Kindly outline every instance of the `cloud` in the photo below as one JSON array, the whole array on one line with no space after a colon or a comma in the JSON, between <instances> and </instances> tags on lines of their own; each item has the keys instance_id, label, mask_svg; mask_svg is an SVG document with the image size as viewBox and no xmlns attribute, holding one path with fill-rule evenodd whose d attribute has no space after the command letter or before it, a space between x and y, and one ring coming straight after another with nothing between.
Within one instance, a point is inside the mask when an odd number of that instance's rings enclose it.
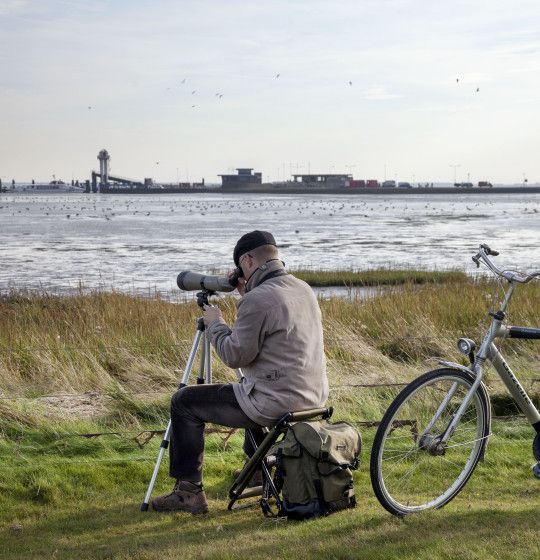
<instances>
[{"instance_id":1,"label":"cloud","mask_svg":"<svg viewBox=\"0 0 540 560\"><path fill-rule=\"evenodd\" d=\"M413 155L421 152L421 137L437 137L437 151L459 159L458 149L466 150L479 161L486 156L485 144L477 141L479 131L489 130L494 170L514 166L540 171L540 161L536 156L529 167L523 162L530 156L510 138L538 147L540 124L534 94L540 86L540 43L536 29L540 20L540 3L527 0L489 0L457 0L447 4L422 0L316 0L304 1L184 0L178 3L167 0L48 0L44 1L0 0L3 27L0 36L0 120L5 137L0 152L17 177L24 157L24 171L36 175L66 150L86 168L103 145L114 152L115 161L127 160L126 173L138 174L159 159L161 173L169 156L172 175L181 160L189 160L192 173L211 175L243 158L262 168L278 168L280 161L310 160L330 161L337 167L352 162L359 147L370 152L370 162L376 167L384 157L405 168L403 140L393 148L380 130L389 126L402 130L415 130L414 139L407 138ZM197 110L192 110L191 90L197 90ZM55 127L55 142L50 141L51 126ZM219 103L214 93L225 93ZM441 174L448 173L446 159ZM39 157L43 164L34 171ZM185 77L190 87L180 85Z\"/></svg>"},{"instance_id":2,"label":"cloud","mask_svg":"<svg viewBox=\"0 0 540 560\"><path fill-rule=\"evenodd\" d=\"M29 1L27 0L0 0L0 16L3 16L15 14L20 11L28 5Z\"/></svg>"},{"instance_id":3,"label":"cloud","mask_svg":"<svg viewBox=\"0 0 540 560\"><path fill-rule=\"evenodd\" d=\"M380 101L394 99L398 98L403 96L393 93L389 92L385 86L379 85L375 85L363 91L363 97L369 100Z\"/></svg>"}]
</instances>

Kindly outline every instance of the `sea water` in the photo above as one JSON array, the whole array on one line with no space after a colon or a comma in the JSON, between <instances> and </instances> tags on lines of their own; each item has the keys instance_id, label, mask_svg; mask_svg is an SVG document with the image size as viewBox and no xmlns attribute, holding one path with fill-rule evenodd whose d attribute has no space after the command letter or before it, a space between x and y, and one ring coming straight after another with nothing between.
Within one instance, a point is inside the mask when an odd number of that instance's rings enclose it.
<instances>
[{"instance_id":1,"label":"sea water","mask_svg":"<svg viewBox=\"0 0 540 560\"><path fill-rule=\"evenodd\" d=\"M59 292L70 291L82 286L86 289L113 289L126 292L171 292L176 290L176 275L183 270L207 272L232 268L232 251L238 237L253 229L269 230L274 234L287 267L323 269L421 268L435 270L460 269L471 273L474 269L471 257L482 242L501 252L495 261L502 266L527 270L540 268L540 194L399 194L390 195L278 195L200 193L188 194L108 195L73 193L57 194L4 193L0 195L0 290L25 289Z\"/></svg>"}]
</instances>

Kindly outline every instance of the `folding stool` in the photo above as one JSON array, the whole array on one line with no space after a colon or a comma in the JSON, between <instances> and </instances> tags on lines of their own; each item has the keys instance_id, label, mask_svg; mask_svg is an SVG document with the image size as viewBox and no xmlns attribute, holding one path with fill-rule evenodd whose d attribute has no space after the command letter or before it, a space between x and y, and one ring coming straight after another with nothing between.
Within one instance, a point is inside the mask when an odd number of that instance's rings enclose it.
<instances>
[{"instance_id":1,"label":"folding stool","mask_svg":"<svg viewBox=\"0 0 540 560\"><path fill-rule=\"evenodd\" d=\"M264 514L268 516L275 515L270 508L269 500L272 496L276 501L278 509L278 515L281 508L281 500L272 478L271 472L273 466L266 457L267 453L280 436L287 431L291 423L313 419L319 417L326 419L330 418L333 411L332 407L320 408L297 412L288 412L272 427L267 429L266 436L258 447L253 433L251 429L246 429L246 436L254 449L254 453L244 466L229 491L230 501L228 505L228 510L239 509L234 507L237 501L256 496L261 496L259 503ZM262 471L263 486L245 489L259 465Z\"/></svg>"}]
</instances>

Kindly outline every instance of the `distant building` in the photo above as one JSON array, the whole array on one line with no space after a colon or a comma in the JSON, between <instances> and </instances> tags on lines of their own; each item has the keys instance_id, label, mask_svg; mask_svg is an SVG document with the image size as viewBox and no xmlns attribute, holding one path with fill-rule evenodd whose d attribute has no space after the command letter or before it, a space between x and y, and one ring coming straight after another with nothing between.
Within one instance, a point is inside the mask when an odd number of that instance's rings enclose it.
<instances>
[{"instance_id":1,"label":"distant building","mask_svg":"<svg viewBox=\"0 0 540 560\"><path fill-rule=\"evenodd\" d=\"M301 183L306 186L321 187L344 187L349 186L350 182L352 179L352 175L348 174L296 174L292 176L295 183Z\"/></svg>"},{"instance_id":2,"label":"distant building","mask_svg":"<svg viewBox=\"0 0 540 560\"><path fill-rule=\"evenodd\" d=\"M222 188L236 188L245 186L258 185L262 184L262 173L259 172L253 173L253 168L237 168L237 174L220 174L222 181Z\"/></svg>"}]
</instances>

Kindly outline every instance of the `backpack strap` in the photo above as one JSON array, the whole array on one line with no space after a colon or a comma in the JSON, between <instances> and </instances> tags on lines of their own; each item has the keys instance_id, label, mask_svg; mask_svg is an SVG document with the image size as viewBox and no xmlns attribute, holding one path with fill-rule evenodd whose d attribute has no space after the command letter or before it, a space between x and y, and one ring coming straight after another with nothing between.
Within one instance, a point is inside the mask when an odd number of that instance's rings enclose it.
<instances>
[{"instance_id":1,"label":"backpack strap","mask_svg":"<svg viewBox=\"0 0 540 560\"><path fill-rule=\"evenodd\" d=\"M317 494L319 506L321 510L321 514L323 515L327 515L328 514L328 510L325 504L323 491L321 481L320 479L313 479L313 482L315 490Z\"/></svg>"},{"instance_id":2,"label":"backpack strap","mask_svg":"<svg viewBox=\"0 0 540 560\"><path fill-rule=\"evenodd\" d=\"M283 487L283 473L282 448L278 448L276 455L276 469L274 477L274 482L276 489L279 494Z\"/></svg>"}]
</instances>

